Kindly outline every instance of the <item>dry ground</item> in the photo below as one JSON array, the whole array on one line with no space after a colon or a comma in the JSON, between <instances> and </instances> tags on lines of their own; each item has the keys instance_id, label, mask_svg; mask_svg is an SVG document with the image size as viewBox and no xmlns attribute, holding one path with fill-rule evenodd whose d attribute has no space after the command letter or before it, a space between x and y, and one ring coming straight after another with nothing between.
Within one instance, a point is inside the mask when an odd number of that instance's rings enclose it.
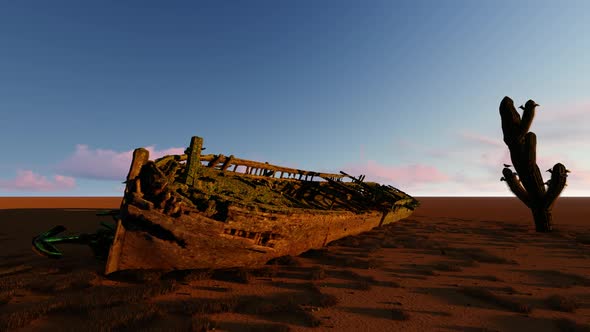
<instances>
[{"instance_id":1,"label":"dry ground","mask_svg":"<svg viewBox=\"0 0 590 332\"><path fill-rule=\"evenodd\" d=\"M0 199L0 256L0 331L95 331L122 330L179 331L200 331L214 328L221 331L590 331L590 198L560 198L555 209L555 225L559 231L549 234L535 234L529 212L516 199L474 198L420 198L422 205L411 218L364 234L339 240L324 249L311 251L299 257L287 257L256 271L197 271L162 275L157 273L122 276L116 281L101 276L103 266L93 259L90 248L61 245L66 259L50 260L34 255L30 249L31 237L61 223L73 232L92 232L104 218L94 216L97 208L116 208L120 199ZM51 209L30 209L33 207L55 207Z\"/></svg>"}]
</instances>

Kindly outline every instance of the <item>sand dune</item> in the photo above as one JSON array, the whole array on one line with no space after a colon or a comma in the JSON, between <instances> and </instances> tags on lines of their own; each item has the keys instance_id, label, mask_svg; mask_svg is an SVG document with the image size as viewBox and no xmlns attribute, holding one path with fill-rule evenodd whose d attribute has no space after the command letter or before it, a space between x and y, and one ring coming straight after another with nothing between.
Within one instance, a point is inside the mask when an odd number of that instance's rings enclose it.
<instances>
[{"instance_id":1,"label":"sand dune","mask_svg":"<svg viewBox=\"0 0 590 332\"><path fill-rule=\"evenodd\" d=\"M215 327L216 331L584 331L590 330L590 230L589 226L590 198L559 198L555 208L554 222L557 231L550 234L535 234L530 212L514 198L419 198L423 205L407 220L333 243L324 250L312 251L299 257L283 260L258 271L233 271L179 275L146 274L133 276L136 280L111 280L101 276L102 264L94 259L89 248L61 245L66 258L51 260L34 255L30 249L31 237L61 223L73 232L91 232L109 218L95 216L95 210L117 208L121 198L0 198L0 330L22 331L127 330L189 331Z\"/></svg>"}]
</instances>

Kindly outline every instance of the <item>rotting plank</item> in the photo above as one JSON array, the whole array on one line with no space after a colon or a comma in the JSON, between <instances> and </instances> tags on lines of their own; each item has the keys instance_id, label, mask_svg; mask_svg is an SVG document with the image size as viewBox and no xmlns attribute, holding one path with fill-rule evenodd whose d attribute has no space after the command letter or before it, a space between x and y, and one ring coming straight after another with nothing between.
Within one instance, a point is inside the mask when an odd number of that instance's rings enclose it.
<instances>
[{"instance_id":1,"label":"rotting plank","mask_svg":"<svg viewBox=\"0 0 590 332\"><path fill-rule=\"evenodd\" d=\"M196 136L192 136L190 146L188 149L187 154L187 163L185 173L185 184L190 186L194 185L195 179L197 175L197 170L200 165L200 158L203 142L203 138Z\"/></svg>"}]
</instances>

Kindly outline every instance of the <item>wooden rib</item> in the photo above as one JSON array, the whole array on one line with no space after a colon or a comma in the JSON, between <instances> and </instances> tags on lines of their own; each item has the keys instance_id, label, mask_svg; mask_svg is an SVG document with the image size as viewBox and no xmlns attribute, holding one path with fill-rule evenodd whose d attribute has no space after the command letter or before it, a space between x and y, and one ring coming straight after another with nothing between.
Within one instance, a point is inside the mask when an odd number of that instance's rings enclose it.
<instances>
[{"instance_id":1,"label":"wooden rib","mask_svg":"<svg viewBox=\"0 0 590 332\"><path fill-rule=\"evenodd\" d=\"M343 174L325 173L302 170L288 167L279 166L262 162L255 161L237 158L232 158L230 163L228 166L232 165L243 166L250 168L250 174L255 169L264 168L262 169L281 172L288 177L295 174L299 176L307 175L325 178L329 177L335 180L345 177ZM200 160L204 162L211 162L219 156L212 154L201 155ZM225 162L229 157L224 156L218 160L217 163ZM186 154L179 156L179 161L187 160Z\"/></svg>"}]
</instances>

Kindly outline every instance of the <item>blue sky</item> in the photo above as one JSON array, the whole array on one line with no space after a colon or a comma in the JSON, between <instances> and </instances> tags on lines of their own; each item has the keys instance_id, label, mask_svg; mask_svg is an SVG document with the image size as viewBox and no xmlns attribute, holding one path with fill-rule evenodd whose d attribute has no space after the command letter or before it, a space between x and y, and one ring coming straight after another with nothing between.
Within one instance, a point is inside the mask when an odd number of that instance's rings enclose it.
<instances>
[{"instance_id":1,"label":"blue sky","mask_svg":"<svg viewBox=\"0 0 590 332\"><path fill-rule=\"evenodd\" d=\"M503 145L498 107L503 96L510 96L518 106L533 98L540 105L532 129L538 136L538 164L544 170L561 161L572 171L564 196L590 196L590 95L590 37L587 1L388 1L250 1L16 1L0 3L0 196L120 196L133 148L149 147L154 155L182 151L194 135L204 137L208 153L218 153L325 172L344 170L399 187L415 196L513 196L500 180L503 161L509 163L507 148Z\"/></svg>"}]
</instances>

